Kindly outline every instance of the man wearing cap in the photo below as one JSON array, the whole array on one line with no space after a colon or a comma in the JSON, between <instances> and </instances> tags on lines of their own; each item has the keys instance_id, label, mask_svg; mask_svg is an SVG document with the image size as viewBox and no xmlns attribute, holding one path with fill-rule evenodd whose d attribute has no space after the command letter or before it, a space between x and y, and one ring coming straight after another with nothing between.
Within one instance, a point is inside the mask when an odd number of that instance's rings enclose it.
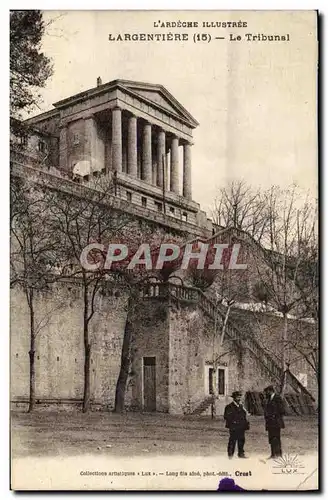
<instances>
[{"instance_id":1,"label":"man wearing cap","mask_svg":"<svg viewBox=\"0 0 328 500\"><path fill-rule=\"evenodd\" d=\"M247 414L246 410L241 403L242 392L238 391L234 391L232 394L233 401L225 407L224 418L226 422L226 427L229 429L230 433L228 444L228 457L232 458L234 454L236 443L238 443L238 458L247 458L244 451L245 437L245 431L249 429L249 423L246 418Z\"/></svg>"},{"instance_id":2,"label":"man wearing cap","mask_svg":"<svg viewBox=\"0 0 328 500\"><path fill-rule=\"evenodd\" d=\"M285 427L283 417L285 414L285 409L284 404L282 399L275 391L274 387L271 385L264 389L264 393L266 398L266 402L265 406L264 413L266 428L268 432L268 437L271 448L271 455L269 458L281 457L282 453L281 446L281 429Z\"/></svg>"}]
</instances>

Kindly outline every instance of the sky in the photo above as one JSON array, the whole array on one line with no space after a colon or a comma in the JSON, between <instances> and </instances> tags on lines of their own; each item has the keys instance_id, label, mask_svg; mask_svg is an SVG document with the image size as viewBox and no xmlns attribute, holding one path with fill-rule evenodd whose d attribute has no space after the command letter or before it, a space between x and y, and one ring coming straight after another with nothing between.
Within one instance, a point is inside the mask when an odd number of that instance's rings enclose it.
<instances>
[{"instance_id":1,"label":"sky","mask_svg":"<svg viewBox=\"0 0 328 500\"><path fill-rule=\"evenodd\" d=\"M104 83L117 78L163 84L200 124L194 131L194 144L192 150L192 170L193 198L209 213L220 188L233 180L243 180L252 186L267 188L273 185L286 186L294 182L315 197L317 188L317 151L316 74L317 62L316 17L314 12L300 11L243 11L234 13L221 11L124 11L47 11L43 14L48 25L42 48L53 61L54 74L42 92L43 101L38 112L49 110L56 101L96 86L96 80L99 75ZM189 33L189 41L157 42L108 42L109 32L114 37L120 33ZM289 34L290 42L247 41L245 34ZM241 21L247 23L247 28L202 28L202 22L220 22ZM171 22L186 21L199 23L199 28L154 28L158 21ZM194 42L193 33L211 34L211 42ZM224 36L225 40L214 40L215 36ZM229 41L238 35L241 41Z\"/></svg>"}]
</instances>

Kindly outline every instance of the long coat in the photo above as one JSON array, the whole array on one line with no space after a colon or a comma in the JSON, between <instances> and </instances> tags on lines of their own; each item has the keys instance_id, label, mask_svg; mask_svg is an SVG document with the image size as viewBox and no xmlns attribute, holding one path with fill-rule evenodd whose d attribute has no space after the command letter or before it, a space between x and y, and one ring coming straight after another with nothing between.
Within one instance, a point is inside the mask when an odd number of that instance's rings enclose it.
<instances>
[{"instance_id":1,"label":"long coat","mask_svg":"<svg viewBox=\"0 0 328 500\"><path fill-rule=\"evenodd\" d=\"M233 402L225 406L224 417L226 421L226 428L237 431L244 431L249 429L249 423L246 417L246 411L242 405L238 406Z\"/></svg>"},{"instance_id":2,"label":"long coat","mask_svg":"<svg viewBox=\"0 0 328 500\"><path fill-rule=\"evenodd\" d=\"M283 417L285 414L285 409L284 404L282 399L279 395L275 394L273 398L268 400L265 406L264 413L266 428L266 430L273 429L280 429L285 427Z\"/></svg>"}]
</instances>

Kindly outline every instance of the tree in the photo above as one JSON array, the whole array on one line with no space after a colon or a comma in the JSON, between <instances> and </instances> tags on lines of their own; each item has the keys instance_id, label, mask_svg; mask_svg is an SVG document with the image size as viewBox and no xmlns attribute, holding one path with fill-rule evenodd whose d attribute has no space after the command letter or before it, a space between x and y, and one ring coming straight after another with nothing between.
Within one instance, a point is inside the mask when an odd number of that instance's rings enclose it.
<instances>
[{"instance_id":1,"label":"tree","mask_svg":"<svg viewBox=\"0 0 328 500\"><path fill-rule=\"evenodd\" d=\"M93 180L79 195L58 191L55 201L50 207L48 215L53 231L60 236L60 254L65 258L67 271L64 273L71 278L75 278L81 285L83 301L83 329L84 365L83 413L90 409L90 381L92 348L93 340L90 329L92 320L97 310L97 301L98 295L104 284L106 272L102 269L91 271L82 266L80 261L82 253L89 244L97 242L102 244L111 243L118 240L123 241L123 229L132 224L131 217L127 214L115 209L113 205L113 183L109 177L102 177ZM100 255L90 253L88 257L91 263L95 263L98 258L102 259Z\"/></svg>"},{"instance_id":2,"label":"tree","mask_svg":"<svg viewBox=\"0 0 328 500\"><path fill-rule=\"evenodd\" d=\"M161 243L178 245L182 243L182 236L173 237L159 231L155 231L146 224L142 224L142 229L140 235L132 234L125 237L129 247L133 250L124 263L115 267L115 271L124 279L124 287L128 294L126 321L125 325L121 355L121 359L120 370L116 385L114 411L118 413L123 412L125 407L125 399L128 377L132 360L131 352L133 329L133 324L144 320L140 315L142 295L142 291L147 291L148 286L155 280L156 284L167 283L181 262L181 246L179 256L176 260L165 262L162 269L157 270L155 269L159 254ZM134 252L134 245L139 245L145 242L150 242L151 251L152 269L147 271L143 266L137 266L132 273L126 270L127 265L131 260L131 256Z\"/></svg>"},{"instance_id":3,"label":"tree","mask_svg":"<svg viewBox=\"0 0 328 500\"><path fill-rule=\"evenodd\" d=\"M227 186L220 189L212 210L212 217L215 224L224 228L233 227L245 231L257 241L260 242L265 238L268 224L266 201L265 193L258 189L254 189L242 180L230 182Z\"/></svg>"},{"instance_id":4,"label":"tree","mask_svg":"<svg viewBox=\"0 0 328 500\"><path fill-rule=\"evenodd\" d=\"M237 303L243 299L248 287L248 272L247 267L244 269L230 269L231 259L234 248L238 248L239 253L238 258L239 264L245 264L247 261L246 257L247 253L247 247L237 247L235 239L231 237L226 249L224 249L222 259L222 270L220 270L217 278L213 286L215 293L216 312L214 324L213 341L213 375L212 382L213 388L212 390L215 397L212 404L212 419L216 414L217 380L216 374L220 361L224 355L228 354L229 351L222 353L226 332L230 319L230 314L232 309Z\"/></svg>"},{"instance_id":5,"label":"tree","mask_svg":"<svg viewBox=\"0 0 328 500\"><path fill-rule=\"evenodd\" d=\"M284 392L286 384L286 372L289 362L288 315L293 314L299 317L303 315L305 295L304 291L311 281L305 277L305 270L316 266L303 248L308 248L316 232L317 214L315 206L307 199L300 205L301 194L296 185L284 190L274 187L266 194L268 225L267 232L268 238L266 248L263 248L263 252L255 262L262 289L261 294L266 296L272 306L282 315L284 324L281 341L281 359L284 375L281 385L281 391ZM313 298L318 293L314 286L312 292ZM263 267L263 258L266 265Z\"/></svg>"},{"instance_id":6,"label":"tree","mask_svg":"<svg viewBox=\"0 0 328 500\"><path fill-rule=\"evenodd\" d=\"M245 250L236 244L235 240L230 234L223 233L221 244L223 244L220 262L216 262L216 265L220 264L221 268L212 269L211 267L216 259L216 253L218 250L213 244L209 244L203 269L197 269L197 260L191 260L187 273L187 277L195 287L208 292L215 304L215 309L214 322L212 336L212 381L211 393L213 397L211 408L212 419L216 414L217 384L217 372L221 359L231 351L222 352L222 348L224 344L226 331L230 316L231 309L240 298L244 296L244 289L248 282L248 274L247 269L233 269L231 265L236 258L238 264L245 263ZM193 246L193 252L200 251L201 247L197 241ZM237 248L238 255L234 254ZM239 254L240 248L242 251L240 256Z\"/></svg>"},{"instance_id":7,"label":"tree","mask_svg":"<svg viewBox=\"0 0 328 500\"><path fill-rule=\"evenodd\" d=\"M121 413L125 410L125 399L128 379L130 371L132 354L131 350L132 344L133 326L135 321L141 321L139 312L140 302L140 297L139 288L143 282L144 285L151 277L138 278L138 273L128 274L123 272L124 278L124 288L128 295L126 307L126 319L124 329L123 340L121 354L120 369L116 383L114 407L114 412Z\"/></svg>"},{"instance_id":8,"label":"tree","mask_svg":"<svg viewBox=\"0 0 328 500\"><path fill-rule=\"evenodd\" d=\"M11 197L10 231L11 237L11 257L10 261L11 267L11 287L20 287L23 291L28 305L30 326L29 373L29 412L33 411L35 404L35 367L36 339L41 330L48 324L52 311L37 311L36 305L38 292L49 289L50 285L56 281L58 276L54 274L54 270L58 263L57 259L58 239L47 222L48 209L51 197L50 193L46 194L41 187L18 178L12 178L10 187Z\"/></svg>"},{"instance_id":9,"label":"tree","mask_svg":"<svg viewBox=\"0 0 328 500\"><path fill-rule=\"evenodd\" d=\"M311 207L306 209L305 213L307 229L299 231L301 233L298 243L299 267L299 271L296 276L296 286L301 298L297 314L303 321L297 321L297 326L288 338L288 347L299 355L295 358L304 360L313 372L319 385L319 342L318 335L319 313L319 267L317 221L317 213L315 208ZM304 328L305 321L309 322L310 328ZM290 359L291 363L296 360Z\"/></svg>"},{"instance_id":10,"label":"tree","mask_svg":"<svg viewBox=\"0 0 328 500\"><path fill-rule=\"evenodd\" d=\"M10 114L12 118L20 119L22 111L31 111L41 98L39 90L44 87L48 79L53 73L52 65L50 60L41 50L41 44L45 29L42 12L39 10L14 10L10 12ZM17 121L11 120L12 127L20 133L22 125Z\"/></svg>"},{"instance_id":11,"label":"tree","mask_svg":"<svg viewBox=\"0 0 328 500\"><path fill-rule=\"evenodd\" d=\"M264 304L265 308L267 308L271 297L271 295L270 291L264 282L260 280L255 283L252 290L252 296L259 301Z\"/></svg>"},{"instance_id":12,"label":"tree","mask_svg":"<svg viewBox=\"0 0 328 500\"><path fill-rule=\"evenodd\" d=\"M308 236L300 240L298 249L300 258L299 271L297 278L296 284L302 298L301 302L302 309L299 314L306 318L312 318L317 324L319 319L319 250L317 228L317 217L315 213L312 217L314 223Z\"/></svg>"},{"instance_id":13,"label":"tree","mask_svg":"<svg viewBox=\"0 0 328 500\"><path fill-rule=\"evenodd\" d=\"M313 329L309 328L304 328L303 322L298 321L296 327L289 337L288 340L288 346L296 355L290 359L290 364L297 362L299 360L304 360L309 368L313 372L317 382L317 386L319 386L319 378L320 374L319 369L319 352L318 331L315 324L314 325L310 323L310 326L314 327Z\"/></svg>"}]
</instances>

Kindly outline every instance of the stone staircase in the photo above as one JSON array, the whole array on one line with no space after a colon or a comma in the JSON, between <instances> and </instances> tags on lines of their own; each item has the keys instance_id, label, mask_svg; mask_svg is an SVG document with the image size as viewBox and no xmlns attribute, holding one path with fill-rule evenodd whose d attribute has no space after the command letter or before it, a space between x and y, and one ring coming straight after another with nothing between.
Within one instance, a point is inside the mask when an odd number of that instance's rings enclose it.
<instances>
[{"instance_id":1,"label":"stone staircase","mask_svg":"<svg viewBox=\"0 0 328 500\"><path fill-rule=\"evenodd\" d=\"M245 335L233 322L230 318L227 323L226 332L227 337L236 342L241 342L242 346L247 348L257 360L258 360L271 376L271 377L279 383L281 383L283 375L283 370L276 359L265 350L258 342L255 338L249 335ZM199 300L199 304L203 311L210 316L214 322L216 312L218 312L223 322L224 318L224 313L200 290L198 290ZM300 381L288 370L286 373L286 380L290 387L298 393L304 394L311 398L312 401L315 401L312 395Z\"/></svg>"},{"instance_id":2,"label":"stone staircase","mask_svg":"<svg viewBox=\"0 0 328 500\"><path fill-rule=\"evenodd\" d=\"M279 363L279 361L272 356L258 343L254 337L245 336L230 319L228 322L226 332L228 337L232 340L242 342L242 345L251 351L254 357L261 362L261 363L271 375L276 380L280 383L283 376L283 370ZM229 234L254 245L262 254L265 258L265 249L245 231L232 227L222 228L220 231L208 238L197 237L187 242L190 244L198 242L203 243L210 244L222 243L222 236ZM202 310L214 320L216 311L218 311L223 322L225 313L222 309L218 309L215 303L199 289L194 289L194 292L198 297ZM287 369L286 374L286 381L296 392L306 396L314 402L315 400L312 395L291 372ZM184 292L187 296L191 292ZM184 295L181 292L176 295Z\"/></svg>"},{"instance_id":3,"label":"stone staircase","mask_svg":"<svg viewBox=\"0 0 328 500\"><path fill-rule=\"evenodd\" d=\"M213 396L208 396L197 405L189 414L190 415L200 415L208 409L212 404L214 399Z\"/></svg>"},{"instance_id":4,"label":"stone staircase","mask_svg":"<svg viewBox=\"0 0 328 500\"><path fill-rule=\"evenodd\" d=\"M224 322L224 312L213 302L198 288L175 284L168 282L160 282L158 283L149 283L141 289L140 293L144 298L149 297L168 298L177 302L189 302L198 303L202 310L207 315L214 321L217 314L217 312ZM226 337L240 345L240 346L249 350L254 358L265 368L272 380L279 384L281 383L283 376L283 369L277 360L264 349L254 337L247 335L238 328L231 318L227 321L226 330ZM305 395L313 401L316 401L311 394L289 370L286 373L286 380L288 384L296 393ZM198 405L194 411L204 411L208 408L212 401L212 397L205 399Z\"/></svg>"}]
</instances>

